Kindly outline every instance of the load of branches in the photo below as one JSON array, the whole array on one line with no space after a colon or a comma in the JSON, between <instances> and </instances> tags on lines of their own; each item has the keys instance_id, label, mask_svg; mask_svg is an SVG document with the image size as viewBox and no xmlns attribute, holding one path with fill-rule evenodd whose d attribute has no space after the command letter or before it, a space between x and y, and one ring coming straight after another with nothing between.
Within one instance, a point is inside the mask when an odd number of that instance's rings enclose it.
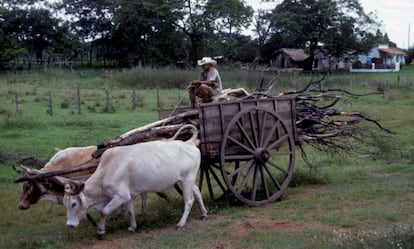
<instances>
[{"instance_id":1,"label":"load of branches","mask_svg":"<svg viewBox=\"0 0 414 249\"><path fill-rule=\"evenodd\" d=\"M303 89L296 91L281 93L280 95L293 97L295 99L296 111L296 126L299 138L302 142L311 146L321 151L332 153L344 152L348 153L369 154L380 154L383 152L379 148L384 146L379 141L384 134L395 134L391 130L384 128L378 121L363 114L357 111L346 112L338 109L338 104L341 103L343 107L347 106L346 103L352 103L350 100L371 95L385 94L382 92L371 92L363 94L357 94L338 88L323 88L322 83L325 77L318 80L309 82ZM301 145L302 155L306 160L306 154ZM381 131L379 136L378 130Z\"/></svg>"},{"instance_id":2,"label":"load of branches","mask_svg":"<svg viewBox=\"0 0 414 249\"><path fill-rule=\"evenodd\" d=\"M392 134L393 132L385 128L377 121L359 112L354 111L350 112L346 112L338 109L336 105L352 98L357 98L377 94L384 94L381 92L374 92L363 94L357 94L341 89L323 89L322 84L323 78L313 81L312 79L303 89L295 91L281 93L277 96L288 96L295 99L296 117L296 126L303 158L307 161L305 152L303 148L302 144L307 144L322 151L332 153L343 152L372 153L380 153L377 151L370 150L370 148L378 147L376 139L377 136L370 125L362 125L361 122L367 122L376 126L379 130L388 134ZM170 137L177 131L180 126L190 123L198 126L199 122L198 117L198 109L191 109L191 110L176 114L147 125L132 130L112 139L105 140L98 146L98 150L94 153L94 157L100 157L106 149L116 146L127 145ZM265 90L261 87L248 96L254 98L273 97L268 94L276 80L272 80L265 88ZM185 132L181 135L181 139L191 136Z\"/></svg>"}]
</instances>

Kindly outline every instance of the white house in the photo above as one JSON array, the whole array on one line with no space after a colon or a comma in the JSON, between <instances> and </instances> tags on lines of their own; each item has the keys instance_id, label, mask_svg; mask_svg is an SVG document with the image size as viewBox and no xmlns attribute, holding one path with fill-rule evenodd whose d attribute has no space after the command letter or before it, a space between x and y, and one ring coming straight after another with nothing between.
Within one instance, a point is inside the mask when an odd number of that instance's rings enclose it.
<instances>
[{"instance_id":1,"label":"white house","mask_svg":"<svg viewBox=\"0 0 414 249\"><path fill-rule=\"evenodd\" d=\"M380 44L373 48L366 54L360 54L357 59L357 63L353 63L352 67L350 69L351 72L382 72L399 71L401 63L405 63L405 59L406 53L398 48L390 47L386 44Z\"/></svg>"}]
</instances>

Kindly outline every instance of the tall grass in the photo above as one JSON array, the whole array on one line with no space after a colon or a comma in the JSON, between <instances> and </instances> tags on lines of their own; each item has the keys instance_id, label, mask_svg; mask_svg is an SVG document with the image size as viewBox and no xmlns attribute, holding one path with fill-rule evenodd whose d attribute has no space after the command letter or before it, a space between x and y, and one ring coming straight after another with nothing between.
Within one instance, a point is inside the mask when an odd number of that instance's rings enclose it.
<instances>
[{"instance_id":1,"label":"tall grass","mask_svg":"<svg viewBox=\"0 0 414 249\"><path fill-rule=\"evenodd\" d=\"M217 66L222 78L223 88L231 88L244 87L247 91L252 91L258 87L261 83L265 85L276 79L274 86L275 91L282 92L301 89L310 81L319 79L326 73L316 73L312 74L306 73L279 73L273 70L264 70L260 71L233 69L224 66ZM139 88L171 88L184 89L188 85L190 81L197 78L199 73L199 68L191 70L183 70L159 68L141 67L137 67L132 69L114 73L113 79L115 84L122 87ZM330 87L351 89L355 90L366 89L384 91L392 89L400 88L410 89L414 81L412 74L413 69L409 68L404 68L401 72L397 73L379 74L371 73L351 74L343 71L335 72L330 72L327 80L322 83Z\"/></svg>"},{"instance_id":2,"label":"tall grass","mask_svg":"<svg viewBox=\"0 0 414 249\"><path fill-rule=\"evenodd\" d=\"M172 88L185 89L192 79L197 79L200 72L199 68L191 70L183 70L159 68L154 68L146 67L147 68L137 67L132 69L121 72L114 73L114 79L117 85L124 87L145 88L153 88L157 87L162 88ZM262 80L265 84L278 77L278 73L274 71L260 71L238 70L225 68L221 68L218 65L218 69L221 76L224 88L229 88L244 87L248 90L253 90L261 84ZM282 86L291 85L292 82L301 82L304 77L297 76L283 76L279 82ZM285 79L289 80L287 83ZM309 78L305 76L304 78Z\"/></svg>"}]
</instances>

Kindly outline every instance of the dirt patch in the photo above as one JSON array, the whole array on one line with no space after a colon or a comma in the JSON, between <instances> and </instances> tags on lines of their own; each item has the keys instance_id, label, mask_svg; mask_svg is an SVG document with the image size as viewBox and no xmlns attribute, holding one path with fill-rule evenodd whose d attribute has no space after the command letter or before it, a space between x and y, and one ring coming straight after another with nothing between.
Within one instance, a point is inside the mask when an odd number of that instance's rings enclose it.
<instances>
[{"instance_id":1,"label":"dirt patch","mask_svg":"<svg viewBox=\"0 0 414 249\"><path fill-rule=\"evenodd\" d=\"M16 164L21 164L27 166L32 166L39 169L40 168L44 166L47 162L46 160L41 160L33 156L29 156L19 155L10 154L0 151L0 163L2 164L6 164L16 162Z\"/></svg>"},{"instance_id":2,"label":"dirt patch","mask_svg":"<svg viewBox=\"0 0 414 249\"><path fill-rule=\"evenodd\" d=\"M242 226L243 230L249 231L250 230L264 231L275 230L286 230L299 231L304 229L304 225L303 225L292 223L288 221L268 221L258 220L254 220L252 221L248 221L243 223Z\"/></svg>"},{"instance_id":3,"label":"dirt patch","mask_svg":"<svg viewBox=\"0 0 414 249\"><path fill-rule=\"evenodd\" d=\"M236 222L235 222L230 230L242 236L254 231L261 231L265 232L274 230L293 231L301 231L310 228L320 227L321 228L326 226L318 223L300 222L293 222L286 220L266 220L258 218L254 218L256 219L252 219Z\"/></svg>"},{"instance_id":4,"label":"dirt patch","mask_svg":"<svg viewBox=\"0 0 414 249\"><path fill-rule=\"evenodd\" d=\"M376 176L381 177L389 177L397 174L395 173L377 173Z\"/></svg>"},{"instance_id":5,"label":"dirt patch","mask_svg":"<svg viewBox=\"0 0 414 249\"><path fill-rule=\"evenodd\" d=\"M137 234L131 234L131 235L124 237L119 237L106 240L107 239L101 240L97 240L91 243L94 243L92 244L75 244L70 246L69 249L101 249L106 248L117 249L133 247L131 246L136 243L136 239Z\"/></svg>"},{"instance_id":6,"label":"dirt patch","mask_svg":"<svg viewBox=\"0 0 414 249\"><path fill-rule=\"evenodd\" d=\"M305 222L301 223L297 222L291 222L288 220L267 220L263 217L255 217L246 219L232 223L227 229L238 236L243 236L255 231L270 231L274 230L293 231L301 231L313 227L323 227L323 225L321 224ZM122 237L118 237L101 240L95 240L89 243L80 244L74 244L69 247L69 249L102 249L107 248L116 249L133 248L136 244L139 237L139 232ZM173 230L170 226L165 228L155 229L149 232L151 234L155 237L163 236L164 234L169 233ZM211 222L216 223L225 218L225 217L218 215L213 215L205 222ZM211 248L218 249L223 249L227 247L225 244L218 244Z\"/></svg>"},{"instance_id":7,"label":"dirt patch","mask_svg":"<svg viewBox=\"0 0 414 249\"><path fill-rule=\"evenodd\" d=\"M304 189L304 192L293 194L291 194L284 196L283 200L295 199L299 199L314 193L317 192L323 191L327 188L324 186L320 186L322 187L314 188L308 188Z\"/></svg>"},{"instance_id":8,"label":"dirt patch","mask_svg":"<svg viewBox=\"0 0 414 249\"><path fill-rule=\"evenodd\" d=\"M251 217L236 221L230 224L225 230L231 231L238 236L244 236L252 232L257 231L267 232L270 231L301 231L312 228L320 228L326 230L332 230L332 227L320 223L301 221L293 222L287 219L277 220L271 220L265 215L252 215ZM136 243L140 235L139 232L122 237L115 237L108 239L92 241L91 244L86 243L84 244L74 244L69 247L69 249L102 249L109 248L114 249L129 248L133 248ZM286 196L285 200L302 198L308 195L325 190L325 187L321 186L316 188L308 188L299 193ZM160 237L175 230L171 227L165 227L152 230L147 233L151 234L154 237ZM225 220L228 218L221 215L209 215L208 220L203 222L219 223L221 220ZM213 246L214 249L223 249L229 247L222 243L220 243ZM347 232L348 229L344 228L339 228L337 231L341 233ZM257 212L257 210L266 207L257 207L249 211L253 212ZM248 208L245 212L249 212Z\"/></svg>"}]
</instances>

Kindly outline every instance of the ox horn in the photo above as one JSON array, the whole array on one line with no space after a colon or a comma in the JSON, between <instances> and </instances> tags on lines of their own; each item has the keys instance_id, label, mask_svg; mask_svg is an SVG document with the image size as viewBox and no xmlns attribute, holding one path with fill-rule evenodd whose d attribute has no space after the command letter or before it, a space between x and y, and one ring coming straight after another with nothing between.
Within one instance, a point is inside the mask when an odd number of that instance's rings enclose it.
<instances>
[{"instance_id":1,"label":"ox horn","mask_svg":"<svg viewBox=\"0 0 414 249\"><path fill-rule=\"evenodd\" d=\"M68 179L63 177L58 176L54 176L49 179L54 182L56 184L62 187L64 187L67 182L68 184Z\"/></svg>"},{"instance_id":2,"label":"ox horn","mask_svg":"<svg viewBox=\"0 0 414 249\"><path fill-rule=\"evenodd\" d=\"M22 175L13 182L17 183L31 180L33 179L29 176L32 176L36 175L40 172L36 170L35 170L25 167L22 165L19 166L13 165L13 169L18 173Z\"/></svg>"},{"instance_id":3,"label":"ox horn","mask_svg":"<svg viewBox=\"0 0 414 249\"><path fill-rule=\"evenodd\" d=\"M36 175L40 173L38 170L29 168L22 165L19 166L13 165L13 169L18 173L22 175Z\"/></svg>"},{"instance_id":4,"label":"ox horn","mask_svg":"<svg viewBox=\"0 0 414 249\"><path fill-rule=\"evenodd\" d=\"M15 171L20 174L23 175L27 174L29 170L27 170L29 169L21 165L19 166L14 165L12 166Z\"/></svg>"},{"instance_id":5,"label":"ox horn","mask_svg":"<svg viewBox=\"0 0 414 249\"><path fill-rule=\"evenodd\" d=\"M74 181L70 181L64 185L64 192L67 194L72 195L76 195L80 193L84 188L84 183L82 182Z\"/></svg>"}]
</instances>

